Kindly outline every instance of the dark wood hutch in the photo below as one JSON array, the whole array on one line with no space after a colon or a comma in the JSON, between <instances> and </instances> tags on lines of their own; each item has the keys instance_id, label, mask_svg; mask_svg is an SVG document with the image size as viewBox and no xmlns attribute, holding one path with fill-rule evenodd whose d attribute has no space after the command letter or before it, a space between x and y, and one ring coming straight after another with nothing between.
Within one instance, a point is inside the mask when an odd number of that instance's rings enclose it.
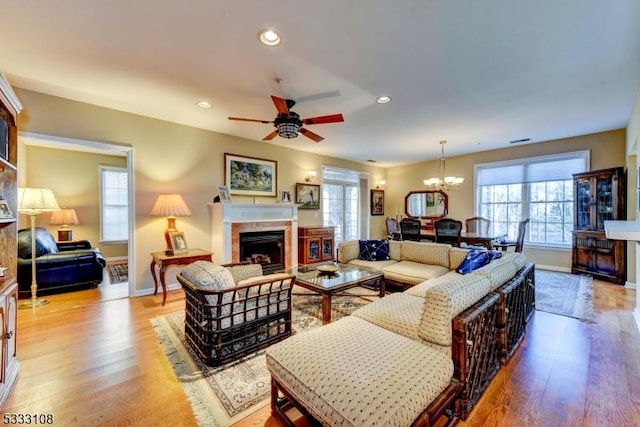
<instances>
[{"instance_id":1,"label":"dark wood hutch","mask_svg":"<svg viewBox=\"0 0 640 427\"><path fill-rule=\"evenodd\" d=\"M17 358L17 310L18 304L17 265L17 200L18 196L17 181L17 115L22 109L21 105L4 76L0 73L0 191L2 210L0 217L0 266L5 267L4 275L0 277L0 324L1 328L0 387L0 408L2 408L17 378L19 366Z\"/></svg>"}]
</instances>

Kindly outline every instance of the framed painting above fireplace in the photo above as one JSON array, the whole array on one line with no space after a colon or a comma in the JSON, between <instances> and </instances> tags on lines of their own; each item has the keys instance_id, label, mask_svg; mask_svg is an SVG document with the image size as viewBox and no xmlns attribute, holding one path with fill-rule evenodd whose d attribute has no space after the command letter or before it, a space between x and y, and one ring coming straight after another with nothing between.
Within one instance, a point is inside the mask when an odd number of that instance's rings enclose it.
<instances>
[{"instance_id":1,"label":"framed painting above fireplace","mask_svg":"<svg viewBox=\"0 0 640 427\"><path fill-rule=\"evenodd\" d=\"M272 160L258 158L225 153L225 184L229 189L230 194L235 195L258 196L277 196L277 162Z\"/></svg>"}]
</instances>

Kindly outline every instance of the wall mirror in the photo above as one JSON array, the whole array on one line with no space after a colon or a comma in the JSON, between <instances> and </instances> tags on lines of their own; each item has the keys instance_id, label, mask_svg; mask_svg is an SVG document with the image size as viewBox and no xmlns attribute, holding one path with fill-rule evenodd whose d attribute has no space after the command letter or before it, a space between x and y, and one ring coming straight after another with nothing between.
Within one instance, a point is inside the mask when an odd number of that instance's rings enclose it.
<instances>
[{"instance_id":1,"label":"wall mirror","mask_svg":"<svg viewBox=\"0 0 640 427\"><path fill-rule=\"evenodd\" d=\"M423 190L421 191L410 191L405 197L405 214L410 217L437 218L445 216L448 211L448 197L446 193L442 191Z\"/></svg>"}]
</instances>

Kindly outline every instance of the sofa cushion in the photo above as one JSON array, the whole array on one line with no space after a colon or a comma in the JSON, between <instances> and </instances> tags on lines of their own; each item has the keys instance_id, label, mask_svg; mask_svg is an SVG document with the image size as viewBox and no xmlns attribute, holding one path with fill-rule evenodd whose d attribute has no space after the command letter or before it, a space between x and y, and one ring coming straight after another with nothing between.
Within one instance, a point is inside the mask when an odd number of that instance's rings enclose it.
<instances>
[{"instance_id":1,"label":"sofa cushion","mask_svg":"<svg viewBox=\"0 0 640 427\"><path fill-rule=\"evenodd\" d=\"M262 276L263 272L262 265L258 263L248 264L229 266L225 267L231 272L235 283L238 284L244 280L258 276Z\"/></svg>"},{"instance_id":2,"label":"sofa cushion","mask_svg":"<svg viewBox=\"0 0 640 427\"><path fill-rule=\"evenodd\" d=\"M511 258L501 258L490 263L475 271L473 274L483 275L487 277L491 284L491 288L490 291L494 291L515 276L516 272L516 267Z\"/></svg>"},{"instance_id":3,"label":"sofa cushion","mask_svg":"<svg viewBox=\"0 0 640 427\"><path fill-rule=\"evenodd\" d=\"M343 242L338 245L337 256L339 263L347 263L350 261L358 258L360 252L359 241L357 240L353 240L351 241Z\"/></svg>"},{"instance_id":4,"label":"sofa cushion","mask_svg":"<svg viewBox=\"0 0 640 427\"><path fill-rule=\"evenodd\" d=\"M429 279L441 276L449 272L448 268L438 265L425 264L411 261L401 261L382 268L385 279L410 284L417 284Z\"/></svg>"},{"instance_id":5,"label":"sofa cushion","mask_svg":"<svg viewBox=\"0 0 640 427\"><path fill-rule=\"evenodd\" d=\"M219 291L235 288L236 284L230 271L226 268L212 263L208 261L197 261L188 265L182 270L180 274L199 289ZM218 301L218 298L212 295L205 296L209 304L223 304L223 315L229 315L231 308L227 305L232 302L234 297L233 292L229 292L223 295L222 301Z\"/></svg>"},{"instance_id":6,"label":"sofa cushion","mask_svg":"<svg viewBox=\"0 0 640 427\"><path fill-rule=\"evenodd\" d=\"M419 336L429 342L444 346L452 346L452 319L486 295L491 289L491 283L485 275L477 274L461 275L456 273L430 289L426 293L424 311L418 331Z\"/></svg>"},{"instance_id":7,"label":"sofa cushion","mask_svg":"<svg viewBox=\"0 0 640 427\"><path fill-rule=\"evenodd\" d=\"M460 264L464 261L469 250L470 249L456 247L452 247L449 252L449 270L456 270Z\"/></svg>"},{"instance_id":8,"label":"sofa cushion","mask_svg":"<svg viewBox=\"0 0 640 427\"><path fill-rule=\"evenodd\" d=\"M352 313L353 317L354 315L386 329L403 335L409 338L416 339L420 339L418 335L418 326L422 317L424 300L406 293L393 293L360 308Z\"/></svg>"},{"instance_id":9,"label":"sofa cushion","mask_svg":"<svg viewBox=\"0 0 640 427\"><path fill-rule=\"evenodd\" d=\"M267 366L273 378L284 385L292 394L294 399L304 404L314 418L324 425L365 426L410 425L427 406L442 393L449 384L453 375L453 364L449 349L421 342L387 330L355 316L348 316L337 321L309 331L295 335L277 344L270 346L266 351Z\"/></svg>"},{"instance_id":10,"label":"sofa cushion","mask_svg":"<svg viewBox=\"0 0 640 427\"><path fill-rule=\"evenodd\" d=\"M390 260L390 251L389 244L388 240L359 240L359 254L358 259L368 261Z\"/></svg>"},{"instance_id":11,"label":"sofa cushion","mask_svg":"<svg viewBox=\"0 0 640 427\"><path fill-rule=\"evenodd\" d=\"M398 263L399 262L395 260L375 261L369 261L361 260L356 258L348 262L348 264L371 268L378 270L382 270L387 266Z\"/></svg>"},{"instance_id":12,"label":"sofa cushion","mask_svg":"<svg viewBox=\"0 0 640 427\"><path fill-rule=\"evenodd\" d=\"M418 263L434 265L449 268L449 252L452 246L444 244L420 242L402 241L401 257L402 261L413 261Z\"/></svg>"},{"instance_id":13,"label":"sofa cushion","mask_svg":"<svg viewBox=\"0 0 640 427\"><path fill-rule=\"evenodd\" d=\"M454 270L449 270L446 274L432 279L426 280L418 284L407 289L403 292L410 295L421 298L426 298L426 292L431 288L445 281L449 280L449 278L453 276L455 278L461 275Z\"/></svg>"},{"instance_id":14,"label":"sofa cushion","mask_svg":"<svg viewBox=\"0 0 640 427\"><path fill-rule=\"evenodd\" d=\"M463 261L456 270L457 273L464 274L468 274L484 266L490 262L491 258L487 250L470 250Z\"/></svg>"}]
</instances>

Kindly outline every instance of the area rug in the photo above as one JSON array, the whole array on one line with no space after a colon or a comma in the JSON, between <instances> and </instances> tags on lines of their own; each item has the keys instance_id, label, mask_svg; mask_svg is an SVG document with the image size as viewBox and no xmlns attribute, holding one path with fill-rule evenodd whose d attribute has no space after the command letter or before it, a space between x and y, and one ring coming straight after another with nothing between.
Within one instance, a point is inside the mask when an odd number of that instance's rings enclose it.
<instances>
[{"instance_id":1,"label":"area rug","mask_svg":"<svg viewBox=\"0 0 640 427\"><path fill-rule=\"evenodd\" d=\"M270 376L266 366L264 350L217 368L205 365L196 355L186 343L184 337L184 311L153 318L151 322L177 378L182 385L186 395L192 406L198 424L202 426L227 426L245 417L268 404L270 395ZM321 298L302 290L302 294L293 295L293 333L302 333L322 325L321 318ZM374 296L368 297L338 296L332 298L332 321L337 320L378 298ZM372 291L354 288L351 293L372 293ZM300 290L296 286L295 293Z\"/></svg>"},{"instance_id":2,"label":"area rug","mask_svg":"<svg viewBox=\"0 0 640 427\"><path fill-rule=\"evenodd\" d=\"M536 270L535 275L535 296L536 300L535 304L536 310L538 310L578 319L583 322L594 323L595 319L593 303L593 278L585 275L576 275L565 273L540 270Z\"/></svg>"},{"instance_id":3,"label":"area rug","mask_svg":"<svg viewBox=\"0 0 640 427\"><path fill-rule=\"evenodd\" d=\"M128 281L128 264L126 261L121 263L107 264L107 270L109 275L109 279L111 284L115 284L124 283Z\"/></svg>"}]
</instances>

